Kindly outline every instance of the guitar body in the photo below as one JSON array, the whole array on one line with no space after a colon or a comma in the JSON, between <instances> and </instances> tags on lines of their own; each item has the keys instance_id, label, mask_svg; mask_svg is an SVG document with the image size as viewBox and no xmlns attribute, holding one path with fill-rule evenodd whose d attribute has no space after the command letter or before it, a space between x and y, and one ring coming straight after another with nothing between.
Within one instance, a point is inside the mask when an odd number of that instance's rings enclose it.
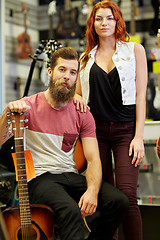
<instances>
[{"instance_id":1,"label":"guitar body","mask_svg":"<svg viewBox=\"0 0 160 240\"><path fill-rule=\"evenodd\" d=\"M66 38L70 39L79 37L81 30L80 32L80 27L77 22L78 15L77 11L79 11L75 8L69 10L65 10L61 9L60 12L60 17L61 21L58 27L57 32L58 37L63 39Z\"/></svg>"},{"instance_id":2,"label":"guitar body","mask_svg":"<svg viewBox=\"0 0 160 240\"><path fill-rule=\"evenodd\" d=\"M30 40L30 36L24 32L25 33L20 34L18 37L17 42L18 40L18 45L16 49L16 54L18 58L26 59L30 57L28 56L33 54L32 48L30 42L31 42Z\"/></svg>"},{"instance_id":3,"label":"guitar body","mask_svg":"<svg viewBox=\"0 0 160 240\"><path fill-rule=\"evenodd\" d=\"M75 148L74 156L74 160L76 164L76 168L79 172L80 173L84 172L87 166L87 162L84 155L82 144L80 139L80 137L77 141Z\"/></svg>"},{"instance_id":4,"label":"guitar body","mask_svg":"<svg viewBox=\"0 0 160 240\"><path fill-rule=\"evenodd\" d=\"M157 146L156 144L157 152L157 153L160 160L160 136L157 141Z\"/></svg>"},{"instance_id":5,"label":"guitar body","mask_svg":"<svg viewBox=\"0 0 160 240\"><path fill-rule=\"evenodd\" d=\"M4 210L2 214L7 228L10 239L11 240L54 240L53 235L54 218L53 211L48 207L43 205L39 205L33 204L34 205L30 205L31 213L32 227L27 230L27 232L26 236L22 237L21 231L20 212L19 206L11 207Z\"/></svg>"},{"instance_id":6,"label":"guitar body","mask_svg":"<svg viewBox=\"0 0 160 240\"><path fill-rule=\"evenodd\" d=\"M21 6L23 14L24 20L24 25L25 29L23 33L19 35L18 36L18 40L17 38L18 44L16 50L16 54L18 58L23 59L28 59L30 54L31 56L33 53L31 45L30 37L27 33L27 10L24 2L21 2Z\"/></svg>"}]
</instances>

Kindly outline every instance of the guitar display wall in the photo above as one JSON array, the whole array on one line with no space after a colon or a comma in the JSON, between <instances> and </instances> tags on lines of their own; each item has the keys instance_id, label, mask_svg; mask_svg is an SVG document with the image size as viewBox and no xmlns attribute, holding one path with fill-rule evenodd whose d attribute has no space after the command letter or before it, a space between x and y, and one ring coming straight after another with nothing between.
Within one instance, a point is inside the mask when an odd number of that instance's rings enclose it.
<instances>
[{"instance_id":1,"label":"guitar display wall","mask_svg":"<svg viewBox=\"0 0 160 240\"><path fill-rule=\"evenodd\" d=\"M5 93L6 105L10 101L15 100L19 97L18 86L15 90L15 85L17 78L21 78L22 83L24 88L27 79L32 59L18 59L16 55L17 39L18 35L24 32L24 22L23 15L21 7L21 1L19 0L16 1L12 0L6 0L5 3L5 81L5 88L3 92ZM39 15L38 0L30 1L32 0L24 0L25 4L28 11L27 14L28 33L31 38L31 45L33 49L33 52L35 52L38 46L39 42L39 28L38 30L39 22ZM39 79L39 63L37 63L33 74L32 82L29 94L33 94L45 88L43 84Z\"/></svg>"},{"instance_id":2,"label":"guitar display wall","mask_svg":"<svg viewBox=\"0 0 160 240\"><path fill-rule=\"evenodd\" d=\"M19 96L18 90L14 88L18 77L22 79L23 86L25 85L28 75L32 59L18 59L16 56L17 36L24 31L23 16L21 9L21 0L5 0L5 60L5 80L5 89L3 89L6 104L10 101L16 100ZM149 65L149 82L155 87L157 83L157 74L152 73L151 58L151 50L156 46L157 40L157 35L151 35L151 27L154 17L154 11L150 0L134 0L137 7L141 1L144 5L139 7L139 15L135 17L136 32L140 37L146 51ZM42 5L39 5L39 0L25 0L26 7L29 9L27 16L28 21L30 22L28 26L28 32L31 38L31 43L34 53L41 39L48 39L49 25L48 7L47 0L41 0ZM160 188L159 190L160 180L159 176L160 168L160 162L156 154L155 139L153 145L146 143L145 150L146 153L143 162L144 166L148 166L153 163L153 172L140 173L138 193L139 198L143 195L160 195ZM29 92L29 95L42 91L46 88L39 77L39 62L37 62L34 72ZM127 26L127 30L130 34L131 8L131 0L121 0L121 9ZM71 7L73 8L77 7L79 12L77 22L84 32L87 18L81 13L83 0L71 0ZM75 38L73 39L56 39L63 43L61 44L72 46L79 52L83 51L83 47L80 43L80 38ZM57 7L57 12L53 15L52 20L53 31L55 32L59 25L60 20L59 15L59 7ZM150 90L147 93L147 98L150 99ZM142 164L142 170L145 170ZM155 239L153 240L158 240L159 238Z\"/></svg>"},{"instance_id":3,"label":"guitar display wall","mask_svg":"<svg viewBox=\"0 0 160 240\"><path fill-rule=\"evenodd\" d=\"M31 60L29 59L22 60L17 58L15 53L17 44L17 35L24 31L23 20L23 16L21 8L21 1L19 0L16 1L12 0L6 0L5 8L6 6L5 17L5 63L6 68L5 73L5 77L6 87L5 92L6 104L12 100L17 99L17 92L14 88L14 83L18 77L22 77L21 78L24 85L29 71ZM25 0L26 7L29 11L28 10L27 18L29 22L28 27L28 32L31 38L31 44L34 52L36 49L40 39L48 39L49 24L48 9L48 4L38 5L38 1ZM139 16L136 16L136 29L141 38L142 42L145 42L145 47L147 54L148 59L150 60L151 50L156 44L157 39L156 36L150 36L149 32L150 30L152 21L154 17L154 12L150 0L145 0L143 7L139 7ZM78 17L77 21L82 30L82 34L85 32L86 18L81 12L82 8L83 0L77 0L71 1L71 8L78 8ZM43 83L39 79L39 62L35 68L29 94L37 92L44 89ZM131 19L131 13L130 15L131 7L130 0L121 0L121 8L125 20L127 25L127 29L130 33L130 28L129 24ZM59 39L64 45L68 45L74 47L77 51L81 52L84 48L80 44L79 37L74 39ZM53 16L53 22L52 26L54 31L57 29L60 21L59 14L59 8L57 5L57 12ZM156 80L156 75L151 72L149 77ZM135 4L138 6L139 2L138 0L135 0Z\"/></svg>"}]
</instances>

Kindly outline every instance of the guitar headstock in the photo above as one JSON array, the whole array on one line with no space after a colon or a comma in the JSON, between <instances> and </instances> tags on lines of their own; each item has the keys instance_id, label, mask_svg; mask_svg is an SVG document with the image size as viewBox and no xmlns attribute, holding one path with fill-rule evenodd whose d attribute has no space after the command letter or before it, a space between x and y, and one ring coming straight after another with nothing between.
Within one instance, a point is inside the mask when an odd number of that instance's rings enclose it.
<instances>
[{"instance_id":1,"label":"guitar headstock","mask_svg":"<svg viewBox=\"0 0 160 240\"><path fill-rule=\"evenodd\" d=\"M27 14L27 11L26 6L24 2L21 2L21 6L23 14Z\"/></svg>"},{"instance_id":2,"label":"guitar headstock","mask_svg":"<svg viewBox=\"0 0 160 240\"><path fill-rule=\"evenodd\" d=\"M45 51L47 55L48 60L47 63L50 64L50 61L53 53L58 49L64 46L58 41L56 40L49 40L47 44L46 45Z\"/></svg>"},{"instance_id":3,"label":"guitar headstock","mask_svg":"<svg viewBox=\"0 0 160 240\"><path fill-rule=\"evenodd\" d=\"M36 53L35 51L33 58L31 55L31 59L32 58L35 60L37 60L40 55L41 55L44 50L46 46L48 41L46 40L41 40L39 44L37 50L36 48Z\"/></svg>"},{"instance_id":4,"label":"guitar headstock","mask_svg":"<svg viewBox=\"0 0 160 240\"><path fill-rule=\"evenodd\" d=\"M12 126L12 130L14 135L14 138L23 138L24 130L24 113L22 113L12 112L11 114L10 112L10 117Z\"/></svg>"},{"instance_id":5,"label":"guitar headstock","mask_svg":"<svg viewBox=\"0 0 160 240\"><path fill-rule=\"evenodd\" d=\"M56 1L54 0L50 2L49 5L48 10L48 14L49 16L55 14L57 12L56 9Z\"/></svg>"}]
</instances>

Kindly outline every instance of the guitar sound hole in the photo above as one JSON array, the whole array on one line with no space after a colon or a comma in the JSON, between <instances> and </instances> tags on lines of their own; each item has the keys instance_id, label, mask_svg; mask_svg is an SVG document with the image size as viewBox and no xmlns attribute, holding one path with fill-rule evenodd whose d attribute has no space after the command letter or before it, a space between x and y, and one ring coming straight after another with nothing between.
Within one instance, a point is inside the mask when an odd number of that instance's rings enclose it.
<instances>
[{"instance_id":1,"label":"guitar sound hole","mask_svg":"<svg viewBox=\"0 0 160 240\"><path fill-rule=\"evenodd\" d=\"M37 233L35 229L31 227L27 228L22 229L24 230L20 229L18 232L18 240L36 240L37 238Z\"/></svg>"}]
</instances>

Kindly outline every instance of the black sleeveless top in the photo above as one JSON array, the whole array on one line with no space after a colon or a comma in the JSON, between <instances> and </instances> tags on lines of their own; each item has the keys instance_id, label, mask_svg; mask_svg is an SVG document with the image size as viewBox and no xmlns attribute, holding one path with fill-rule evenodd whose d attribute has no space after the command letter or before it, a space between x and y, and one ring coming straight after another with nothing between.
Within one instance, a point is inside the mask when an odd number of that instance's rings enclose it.
<instances>
[{"instance_id":1,"label":"black sleeveless top","mask_svg":"<svg viewBox=\"0 0 160 240\"><path fill-rule=\"evenodd\" d=\"M91 67L89 80L90 88L89 104L90 110L96 120L119 122L126 121L135 121L135 114L136 116L135 108L135 104L133 105L123 105L122 103L121 86L119 76L116 67L113 69L108 73L107 73L100 67L95 63L94 63L92 67Z\"/></svg>"}]
</instances>

